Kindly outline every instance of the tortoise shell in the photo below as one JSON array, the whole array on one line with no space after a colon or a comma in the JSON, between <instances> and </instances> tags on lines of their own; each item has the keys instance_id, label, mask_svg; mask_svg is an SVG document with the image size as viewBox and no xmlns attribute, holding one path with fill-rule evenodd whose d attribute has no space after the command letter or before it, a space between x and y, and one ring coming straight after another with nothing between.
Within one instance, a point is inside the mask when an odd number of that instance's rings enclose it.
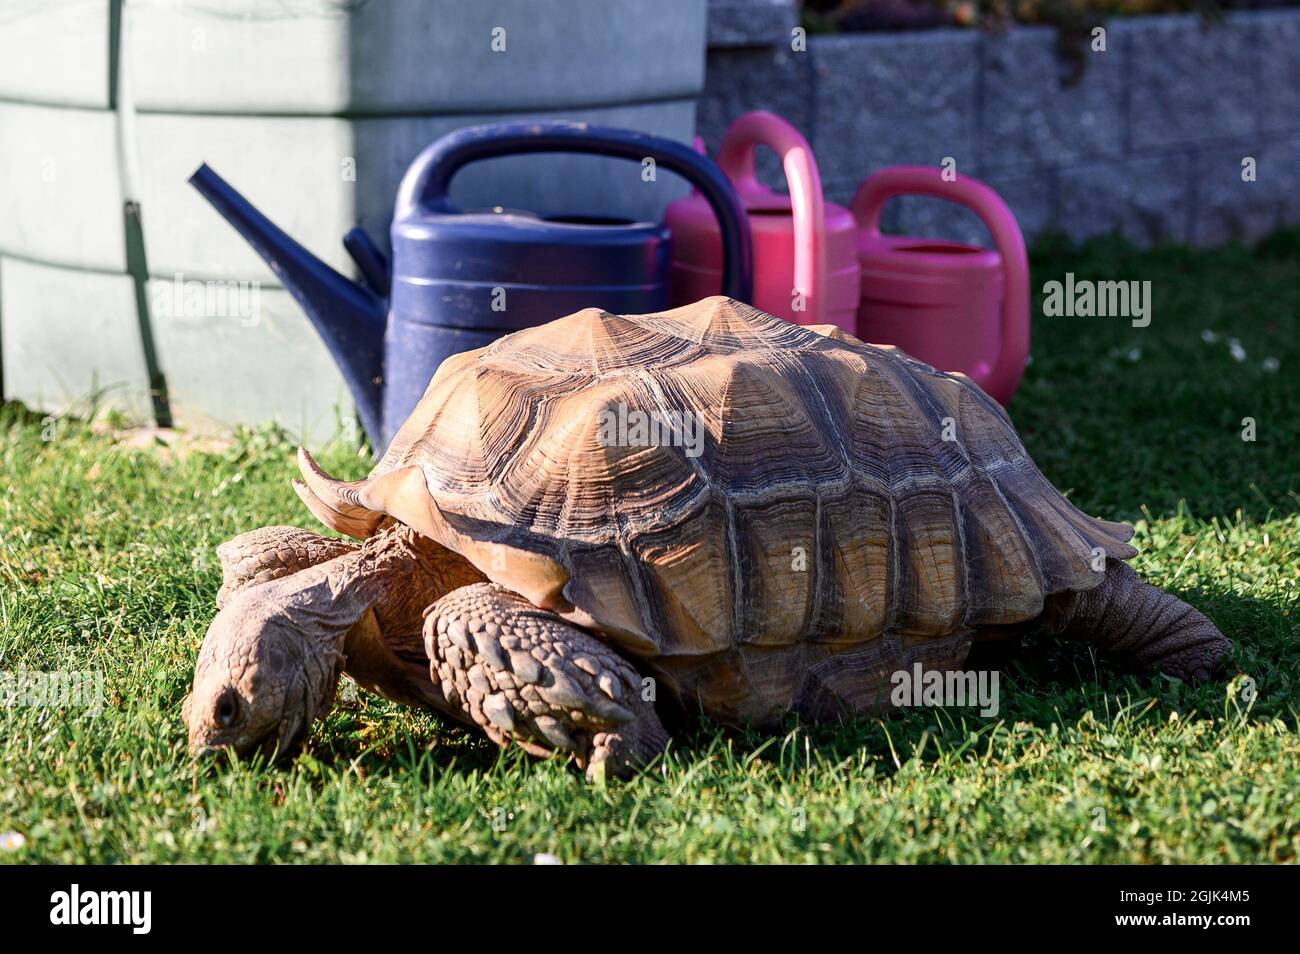
<instances>
[{"instance_id":1,"label":"tortoise shell","mask_svg":"<svg viewBox=\"0 0 1300 954\"><path fill-rule=\"evenodd\" d=\"M303 501L330 527L363 538L392 516L460 553L491 579L577 624L598 632L723 719L763 719L788 708L861 707L891 671L914 662L960 666L974 633L1039 617L1048 595L1099 584L1098 557L1129 559L1131 528L1088 517L1073 506L1037 471L1001 407L963 375L940 373L891 347L867 345L839 332L797 326L730 299L715 297L659 314L622 316L590 308L444 361L418 405L369 476L352 484L330 480L303 453Z\"/></svg>"}]
</instances>

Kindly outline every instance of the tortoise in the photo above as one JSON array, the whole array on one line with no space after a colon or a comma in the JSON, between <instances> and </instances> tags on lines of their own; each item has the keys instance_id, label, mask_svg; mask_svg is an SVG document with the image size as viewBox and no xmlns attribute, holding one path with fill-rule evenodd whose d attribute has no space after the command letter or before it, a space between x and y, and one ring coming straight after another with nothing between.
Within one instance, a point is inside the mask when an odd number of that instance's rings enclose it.
<instances>
[{"instance_id":1,"label":"tortoise","mask_svg":"<svg viewBox=\"0 0 1300 954\"><path fill-rule=\"evenodd\" d=\"M1140 579L1129 566L1131 526L1086 516L1056 490L1031 461L1004 410L964 375L939 372L892 347L866 344L829 326L800 327L721 296L657 314L620 316L590 308L444 360L416 408L368 476L352 483L329 478L301 448L296 492L320 522L360 543L284 526L254 530L219 547L225 579L184 708L192 752L292 753L330 709L341 673L390 699L436 710L537 755L567 754L591 774L632 772L666 747L665 711L700 712L725 725L773 726L789 715L820 720L888 710L892 676L899 671L960 669L975 640L1004 639L1034 625L1093 644L1120 664L1193 681L1209 680L1231 644L1200 611Z\"/></svg>"}]
</instances>

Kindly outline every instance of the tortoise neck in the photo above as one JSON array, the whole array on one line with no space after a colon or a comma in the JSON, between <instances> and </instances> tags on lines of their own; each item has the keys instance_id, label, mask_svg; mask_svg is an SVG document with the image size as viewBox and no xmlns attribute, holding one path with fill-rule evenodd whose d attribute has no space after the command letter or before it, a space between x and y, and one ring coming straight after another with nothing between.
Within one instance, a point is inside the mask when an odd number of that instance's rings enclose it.
<instances>
[{"instance_id":1,"label":"tortoise neck","mask_svg":"<svg viewBox=\"0 0 1300 954\"><path fill-rule=\"evenodd\" d=\"M460 556L403 524L394 524L369 537L358 551L324 565L340 596L361 599L374 609L384 627L396 624L421 626L425 608L454 588L483 580L483 576Z\"/></svg>"},{"instance_id":2,"label":"tortoise neck","mask_svg":"<svg viewBox=\"0 0 1300 954\"><path fill-rule=\"evenodd\" d=\"M318 566L321 576L339 601L359 601L374 610L384 632L399 630L421 632L424 609L453 589L486 580L484 576L465 559L407 526L395 523L369 538L355 551Z\"/></svg>"},{"instance_id":3,"label":"tortoise neck","mask_svg":"<svg viewBox=\"0 0 1300 954\"><path fill-rule=\"evenodd\" d=\"M429 661L423 645L424 610L453 589L483 581L485 577L463 558L404 525L395 525L371 537L359 550L335 562L327 576L340 602L361 604L367 608L347 630L342 643L348 674L361 686L400 703L428 706L459 718L464 714L448 705L429 676Z\"/></svg>"}]
</instances>

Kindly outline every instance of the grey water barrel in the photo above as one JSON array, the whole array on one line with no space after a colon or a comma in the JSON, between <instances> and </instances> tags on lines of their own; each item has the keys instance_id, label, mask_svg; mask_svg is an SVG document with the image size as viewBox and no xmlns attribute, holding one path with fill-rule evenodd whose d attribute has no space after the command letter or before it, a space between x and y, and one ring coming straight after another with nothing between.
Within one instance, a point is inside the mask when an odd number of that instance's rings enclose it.
<instances>
[{"instance_id":1,"label":"grey water barrel","mask_svg":"<svg viewBox=\"0 0 1300 954\"><path fill-rule=\"evenodd\" d=\"M306 438L321 441L352 421L346 387L312 328L263 263L185 182L205 160L287 231L342 272L355 272L339 240L358 223L385 247L397 183L411 160L430 141L459 126L515 117L564 118L635 129L688 142L694 133L695 103L704 79L705 0L660 0L653 4L613 4L603 0L77 0L0 0L0 258L0 356L4 394L51 413L74 407L98 386L105 401L140 417L161 408L183 424L277 421ZM456 179L452 198L462 207L501 205L541 212L655 219L684 189L672 175L648 182L590 156L510 157L474 166Z\"/></svg>"}]
</instances>

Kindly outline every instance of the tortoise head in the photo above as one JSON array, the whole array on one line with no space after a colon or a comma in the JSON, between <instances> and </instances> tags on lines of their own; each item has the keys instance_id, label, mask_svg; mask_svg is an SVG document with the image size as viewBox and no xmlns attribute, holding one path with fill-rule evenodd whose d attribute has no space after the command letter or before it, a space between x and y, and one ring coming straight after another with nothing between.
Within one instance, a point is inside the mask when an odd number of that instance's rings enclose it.
<instances>
[{"instance_id":1,"label":"tortoise head","mask_svg":"<svg viewBox=\"0 0 1300 954\"><path fill-rule=\"evenodd\" d=\"M239 755L261 752L271 758L293 754L305 740L313 722L329 713L343 664L343 643L348 631L368 607L318 566L237 592L213 619L198 657L192 690L182 707L192 754L199 757L227 750Z\"/></svg>"}]
</instances>

